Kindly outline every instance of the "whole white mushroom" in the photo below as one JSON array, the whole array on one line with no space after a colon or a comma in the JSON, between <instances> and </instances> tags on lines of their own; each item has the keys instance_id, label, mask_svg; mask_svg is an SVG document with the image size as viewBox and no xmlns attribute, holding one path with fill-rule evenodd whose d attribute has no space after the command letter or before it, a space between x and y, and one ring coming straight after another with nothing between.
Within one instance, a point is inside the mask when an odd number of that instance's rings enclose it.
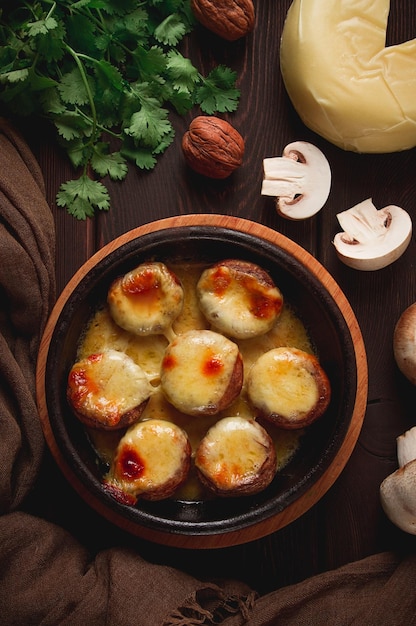
<instances>
[{"instance_id":1,"label":"whole white mushroom","mask_svg":"<svg viewBox=\"0 0 416 626\"><path fill-rule=\"evenodd\" d=\"M395 359L398 367L403 374L413 385L416 385L416 301L404 310L396 324L393 336L393 350Z\"/></svg>"},{"instance_id":2,"label":"whole white mushroom","mask_svg":"<svg viewBox=\"0 0 416 626\"><path fill-rule=\"evenodd\" d=\"M380 487L380 496L383 509L390 520L400 529L410 534L416 535L416 427L413 427L397 438L397 453L399 468L393 473L385 478Z\"/></svg>"}]
</instances>

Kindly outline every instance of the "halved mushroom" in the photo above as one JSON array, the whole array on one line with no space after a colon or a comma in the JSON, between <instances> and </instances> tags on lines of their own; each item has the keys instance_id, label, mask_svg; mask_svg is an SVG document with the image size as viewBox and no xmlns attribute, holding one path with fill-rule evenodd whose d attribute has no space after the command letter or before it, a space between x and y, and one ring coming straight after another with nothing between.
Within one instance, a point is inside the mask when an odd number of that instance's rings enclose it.
<instances>
[{"instance_id":1,"label":"halved mushroom","mask_svg":"<svg viewBox=\"0 0 416 626\"><path fill-rule=\"evenodd\" d=\"M276 207L279 214L289 219L296 220L302 220L313 216L323 207L329 195L331 184L331 172L329 164L325 156L316 146L308 142L296 141L285 146L282 157L265 158L263 162L264 176L261 191L261 195L276 197Z\"/></svg>"},{"instance_id":2,"label":"halved mushroom","mask_svg":"<svg viewBox=\"0 0 416 626\"><path fill-rule=\"evenodd\" d=\"M412 231L412 223L409 214L400 207L393 205L386 206L378 211L370 198L368 199L337 215L338 220L344 232L336 234L333 242L340 260L352 268L367 271L377 270L385 267L395 261L404 253L410 242Z\"/></svg>"},{"instance_id":3,"label":"halved mushroom","mask_svg":"<svg viewBox=\"0 0 416 626\"><path fill-rule=\"evenodd\" d=\"M393 473L386 477L380 486L380 495L382 507L388 517L397 527L406 532L415 535L416 533L416 427L413 427L397 438L397 453L399 468Z\"/></svg>"}]
</instances>

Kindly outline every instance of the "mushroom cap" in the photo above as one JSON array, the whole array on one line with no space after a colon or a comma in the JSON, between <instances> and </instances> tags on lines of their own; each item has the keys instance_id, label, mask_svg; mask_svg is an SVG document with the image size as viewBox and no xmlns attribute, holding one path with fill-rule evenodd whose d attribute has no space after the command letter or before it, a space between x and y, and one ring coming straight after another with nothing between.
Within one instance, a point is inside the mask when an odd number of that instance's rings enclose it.
<instances>
[{"instance_id":1,"label":"mushroom cap","mask_svg":"<svg viewBox=\"0 0 416 626\"><path fill-rule=\"evenodd\" d=\"M380 486L380 498L383 509L389 519L399 528L405 532L416 535L416 460L408 463L384 479Z\"/></svg>"},{"instance_id":2,"label":"mushroom cap","mask_svg":"<svg viewBox=\"0 0 416 626\"><path fill-rule=\"evenodd\" d=\"M401 435L396 439L397 447L397 455L399 467L404 467L408 463L416 459L416 426L411 428Z\"/></svg>"},{"instance_id":3,"label":"mushroom cap","mask_svg":"<svg viewBox=\"0 0 416 626\"><path fill-rule=\"evenodd\" d=\"M404 253L410 243L412 232L412 222L408 213L398 206L392 205L387 206L378 211L370 198L337 215L339 222L344 231L335 235L333 242L339 259L347 265L357 270L371 271L382 269L396 260Z\"/></svg>"},{"instance_id":4,"label":"mushroom cap","mask_svg":"<svg viewBox=\"0 0 416 626\"><path fill-rule=\"evenodd\" d=\"M331 171L328 161L323 153L316 146L307 142L297 141L289 144L284 148L282 156L263 159L264 176L261 191L261 195L276 197L276 207L279 214L284 217L294 220L302 220L313 216L322 208L328 198L331 185Z\"/></svg>"},{"instance_id":5,"label":"mushroom cap","mask_svg":"<svg viewBox=\"0 0 416 626\"><path fill-rule=\"evenodd\" d=\"M404 310L396 324L393 335L393 350L396 363L399 369L406 378L414 385L416 385L416 302Z\"/></svg>"}]
</instances>

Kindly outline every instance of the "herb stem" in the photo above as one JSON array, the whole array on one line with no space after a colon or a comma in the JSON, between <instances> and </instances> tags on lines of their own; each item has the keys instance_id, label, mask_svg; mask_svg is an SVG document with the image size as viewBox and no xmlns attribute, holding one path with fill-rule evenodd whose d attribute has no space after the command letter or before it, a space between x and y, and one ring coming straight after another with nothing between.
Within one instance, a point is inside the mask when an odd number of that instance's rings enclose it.
<instances>
[{"instance_id":1,"label":"herb stem","mask_svg":"<svg viewBox=\"0 0 416 626\"><path fill-rule=\"evenodd\" d=\"M52 16L56 8L56 2L53 2L53 3L46 17L46 20Z\"/></svg>"},{"instance_id":2,"label":"herb stem","mask_svg":"<svg viewBox=\"0 0 416 626\"><path fill-rule=\"evenodd\" d=\"M69 45L65 43L64 46L67 51L73 58L80 72L85 87L89 102L91 110L93 126L91 137L89 142L91 145L95 142L97 130L97 115L95 103L94 99L84 67L82 62L80 58L81 55L73 50Z\"/></svg>"}]
</instances>

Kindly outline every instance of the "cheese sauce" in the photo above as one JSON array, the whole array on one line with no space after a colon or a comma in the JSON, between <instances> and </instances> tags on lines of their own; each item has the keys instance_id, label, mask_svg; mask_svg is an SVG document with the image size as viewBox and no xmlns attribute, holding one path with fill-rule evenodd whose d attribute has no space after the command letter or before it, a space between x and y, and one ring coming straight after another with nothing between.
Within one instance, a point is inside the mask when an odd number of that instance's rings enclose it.
<instances>
[{"instance_id":1,"label":"cheese sauce","mask_svg":"<svg viewBox=\"0 0 416 626\"><path fill-rule=\"evenodd\" d=\"M118 327L111 317L107 305L103 304L97 310L88 324L82 336L78 347L77 358L81 359L104 350L112 349L124 352L142 367L153 386L154 391L142 416L142 420L152 418L172 421L186 431L194 452L210 426L223 417L238 416L249 418L255 417L247 399L245 382L238 398L225 410L214 416L189 416L180 412L167 402L159 388L161 363L169 340L163 335L136 336ZM232 339L238 345L243 358L245 379L252 364L263 354L271 349L282 346L296 347L307 352L313 353L313 347L304 325L294 313L289 304L285 302L281 314L273 328L264 335L247 339ZM205 319L199 308L196 293L196 284L206 266L198 263L169 264L169 267L181 281L184 291L184 300L182 312L173 324L173 332L178 335L193 329L207 329L216 330ZM296 451L303 431L286 431L267 424L267 429L275 444L279 471L285 466ZM118 443L125 431L110 432L88 429L89 437L100 458L107 464L111 463ZM187 481L175 494L175 499L196 500L206 497L192 470Z\"/></svg>"}]
</instances>

